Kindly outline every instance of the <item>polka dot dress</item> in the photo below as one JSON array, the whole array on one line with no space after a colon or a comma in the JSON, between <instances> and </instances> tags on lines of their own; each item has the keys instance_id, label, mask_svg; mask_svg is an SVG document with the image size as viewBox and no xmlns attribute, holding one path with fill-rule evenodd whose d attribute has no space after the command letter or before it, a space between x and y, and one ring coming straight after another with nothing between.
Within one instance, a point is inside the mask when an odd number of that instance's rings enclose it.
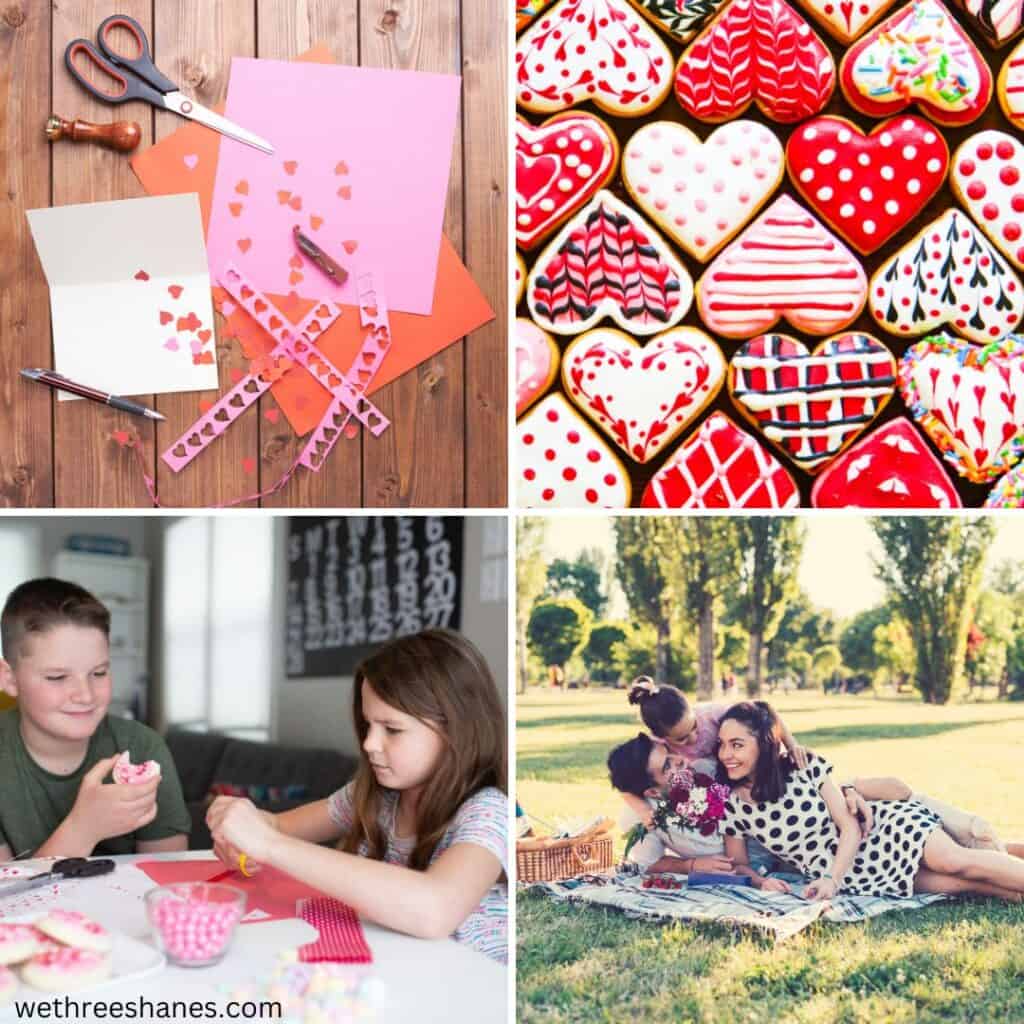
<instances>
[{"instance_id":1,"label":"polka dot dress","mask_svg":"<svg viewBox=\"0 0 1024 1024\"><path fill-rule=\"evenodd\" d=\"M723 834L757 840L778 857L792 864L811 880L830 872L838 844L838 830L819 789L833 769L830 763L815 755L809 755L807 769L792 772L782 797L775 801L751 804L734 795L728 800L722 826ZM841 891L848 894L905 897L913 895L913 880L920 866L924 845L929 835L940 826L939 818L917 801L870 801L874 819L872 831L861 843L853 863L841 882Z\"/></svg>"}]
</instances>

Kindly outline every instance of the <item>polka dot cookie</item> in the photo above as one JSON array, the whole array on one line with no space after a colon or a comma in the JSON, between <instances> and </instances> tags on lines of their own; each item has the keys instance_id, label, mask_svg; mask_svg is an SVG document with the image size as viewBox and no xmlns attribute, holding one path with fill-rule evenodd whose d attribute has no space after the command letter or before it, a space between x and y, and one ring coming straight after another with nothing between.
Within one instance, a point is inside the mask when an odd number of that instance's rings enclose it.
<instances>
[{"instance_id":1,"label":"polka dot cookie","mask_svg":"<svg viewBox=\"0 0 1024 1024\"><path fill-rule=\"evenodd\" d=\"M726 0L628 0L631 4L653 24L676 40L685 42L692 38L715 12L725 4Z\"/></svg>"},{"instance_id":2,"label":"polka dot cookie","mask_svg":"<svg viewBox=\"0 0 1024 1024\"><path fill-rule=\"evenodd\" d=\"M103 954L86 950L67 947L34 956L22 969L22 979L29 986L46 991L69 992L89 987L110 977L111 967L109 957Z\"/></svg>"},{"instance_id":3,"label":"polka dot cookie","mask_svg":"<svg viewBox=\"0 0 1024 1024\"><path fill-rule=\"evenodd\" d=\"M519 318L515 324L515 357L517 394L516 399L516 416L520 416L543 394L548 390L558 371L559 359L558 347L549 335L527 319Z\"/></svg>"},{"instance_id":4,"label":"polka dot cookie","mask_svg":"<svg viewBox=\"0 0 1024 1024\"><path fill-rule=\"evenodd\" d=\"M108 952L112 945L110 933L101 925L79 912L54 909L35 922L35 927L44 935L69 946L101 953Z\"/></svg>"},{"instance_id":5,"label":"polka dot cookie","mask_svg":"<svg viewBox=\"0 0 1024 1024\"><path fill-rule=\"evenodd\" d=\"M563 386L568 397L632 459L642 464L659 455L698 416L716 396L725 380L726 362L719 348L709 336L696 328L680 327L654 338L642 346L627 335L612 329L597 329L575 339L564 354L562 365Z\"/></svg>"},{"instance_id":6,"label":"polka dot cookie","mask_svg":"<svg viewBox=\"0 0 1024 1024\"><path fill-rule=\"evenodd\" d=\"M1013 50L1002 65L998 80L998 92L1000 104L1007 118L1018 128L1024 127L1024 42L1020 42Z\"/></svg>"},{"instance_id":7,"label":"polka dot cookie","mask_svg":"<svg viewBox=\"0 0 1024 1024\"><path fill-rule=\"evenodd\" d=\"M877 270L870 283L869 310L879 325L896 336L921 336L947 324L969 340L984 344L1015 330L1024 315L1024 293L1019 278L963 212L952 208L941 214Z\"/></svg>"},{"instance_id":8,"label":"polka dot cookie","mask_svg":"<svg viewBox=\"0 0 1024 1024\"><path fill-rule=\"evenodd\" d=\"M561 394L553 393L537 404L517 425L517 504L522 508L622 508L630 505L631 486L624 467L594 429L579 415Z\"/></svg>"},{"instance_id":9,"label":"polka dot cookie","mask_svg":"<svg viewBox=\"0 0 1024 1024\"><path fill-rule=\"evenodd\" d=\"M818 23L840 42L849 43L855 39L868 27L893 6L894 0L799 0L801 6L807 10Z\"/></svg>"},{"instance_id":10,"label":"polka dot cookie","mask_svg":"<svg viewBox=\"0 0 1024 1024\"><path fill-rule=\"evenodd\" d=\"M979 133L966 140L957 150L952 164L951 185L958 198L988 237L1016 267L1024 270L1024 146L1011 135L997 130L988 130Z\"/></svg>"},{"instance_id":11,"label":"polka dot cookie","mask_svg":"<svg viewBox=\"0 0 1024 1024\"><path fill-rule=\"evenodd\" d=\"M707 261L762 207L784 176L783 148L771 130L752 121L740 120L721 125L703 142L688 128L673 122L655 122L638 129L624 149L622 168L623 182L637 204L664 232L699 261Z\"/></svg>"}]
</instances>

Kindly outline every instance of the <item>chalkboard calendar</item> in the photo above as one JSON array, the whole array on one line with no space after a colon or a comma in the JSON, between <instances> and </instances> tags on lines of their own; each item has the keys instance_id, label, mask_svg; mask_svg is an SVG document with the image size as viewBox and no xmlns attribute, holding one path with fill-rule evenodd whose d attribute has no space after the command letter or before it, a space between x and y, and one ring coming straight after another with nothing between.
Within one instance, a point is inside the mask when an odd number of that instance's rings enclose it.
<instances>
[{"instance_id":1,"label":"chalkboard calendar","mask_svg":"<svg viewBox=\"0 0 1024 1024\"><path fill-rule=\"evenodd\" d=\"M462 517L306 517L289 519L288 552L288 591L286 625L286 671L289 678L352 674L355 667L378 646L394 638L432 627L459 628L461 619L463 538Z\"/></svg>"}]
</instances>

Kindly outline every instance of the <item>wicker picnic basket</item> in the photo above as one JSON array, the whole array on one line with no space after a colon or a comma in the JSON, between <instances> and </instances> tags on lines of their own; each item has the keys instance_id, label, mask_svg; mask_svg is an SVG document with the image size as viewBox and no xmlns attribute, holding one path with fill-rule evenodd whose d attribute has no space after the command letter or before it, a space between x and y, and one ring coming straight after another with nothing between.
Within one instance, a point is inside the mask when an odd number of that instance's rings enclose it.
<instances>
[{"instance_id":1,"label":"wicker picnic basket","mask_svg":"<svg viewBox=\"0 0 1024 1024\"><path fill-rule=\"evenodd\" d=\"M611 833L613 822L608 818L602 818L579 834L566 838L532 837L516 840L516 877L518 882L527 883L562 880L580 875L606 872L613 868L613 841Z\"/></svg>"}]
</instances>

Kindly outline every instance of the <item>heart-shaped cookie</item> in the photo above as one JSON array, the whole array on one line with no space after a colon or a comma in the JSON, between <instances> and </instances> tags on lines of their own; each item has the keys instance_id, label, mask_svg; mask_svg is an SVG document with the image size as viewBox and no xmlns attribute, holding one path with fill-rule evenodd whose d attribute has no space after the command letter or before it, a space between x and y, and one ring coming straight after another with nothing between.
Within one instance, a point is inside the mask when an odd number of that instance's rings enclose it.
<instances>
[{"instance_id":1,"label":"heart-shaped cookie","mask_svg":"<svg viewBox=\"0 0 1024 1024\"><path fill-rule=\"evenodd\" d=\"M628 508L631 492L630 481L622 464L593 427L589 425L561 394L556 392L544 398L517 423L517 500L519 507L559 508Z\"/></svg>"},{"instance_id":2,"label":"heart-shaped cookie","mask_svg":"<svg viewBox=\"0 0 1024 1024\"><path fill-rule=\"evenodd\" d=\"M812 505L817 508L865 508L870 509L961 508L960 498L939 461L910 421L903 416L885 424L854 444L826 467L816 480L812 492Z\"/></svg>"},{"instance_id":3,"label":"heart-shaped cookie","mask_svg":"<svg viewBox=\"0 0 1024 1024\"><path fill-rule=\"evenodd\" d=\"M557 112L589 100L606 112L624 116L638 116L658 106L670 90L672 81L672 56L655 31L623 0L561 0L536 20L517 41L515 61L516 102L523 108L540 113Z\"/></svg>"},{"instance_id":4,"label":"heart-shaped cookie","mask_svg":"<svg viewBox=\"0 0 1024 1024\"><path fill-rule=\"evenodd\" d=\"M692 301L693 285L688 273L663 240L637 212L614 197L609 191L602 190L563 227L537 260L527 282L527 300L533 319L544 329L563 335L583 333L607 316L633 335L651 335L676 324L684 317Z\"/></svg>"},{"instance_id":5,"label":"heart-shaped cookie","mask_svg":"<svg viewBox=\"0 0 1024 1024\"><path fill-rule=\"evenodd\" d=\"M514 281L516 296L516 305L521 301L524 293L527 275L525 264L521 256L517 251L515 256L514 275Z\"/></svg>"},{"instance_id":6,"label":"heart-shaped cookie","mask_svg":"<svg viewBox=\"0 0 1024 1024\"><path fill-rule=\"evenodd\" d=\"M712 401L725 381L726 363L718 346L702 330L681 326L639 345L631 337L613 329L596 329L574 340L565 352L562 363L563 386L569 398L631 458L643 464L662 452Z\"/></svg>"},{"instance_id":7,"label":"heart-shaped cookie","mask_svg":"<svg viewBox=\"0 0 1024 1024\"><path fill-rule=\"evenodd\" d=\"M951 184L958 198L988 237L1016 267L1024 270L1024 181L1021 176L1024 165L1024 146L1009 134L994 129L978 133L967 140L957 149L951 171Z\"/></svg>"},{"instance_id":8,"label":"heart-shaped cookie","mask_svg":"<svg viewBox=\"0 0 1024 1024\"><path fill-rule=\"evenodd\" d=\"M802 6L834 37L841 42L850 43L892 6L895 0L799 0Z\"/></svg>"},{"instance_id":9,"label":"heart-shaped cookie","mask_svg":"<svg viewBox=\"0 0 1024 1024\"><path fill-rule=\"evenodd\" d=\"M640 128L625 147L622 165L622 180L639 206L680 246L700 261L706 261L760 209L782 178L784 167L783 150L776 136L766 127L749 120L740 120L717 127L704 143L688 128L673 122L654 122Z\"/></svg>"},{"instance_id":10,"label":"heart-shaped cookie","mask_svg":"<svg viewBox=\"0 0 1024 1024\"><path fill-rule=\"evenodd\" d=\"M550 4L551 0L516 0L516 31L519 32L543 10Z\"/></svg>"},{"instance_id":11,"label":"heart-shaped cookie","mask_svg":"<svg viewBox=\"0 0 1024 1024\"><path fill-rule=\"evenodd\" d=\"M828 335L849 326L861 312L867 295L867 282L861 265L840 240L790 197L783 194L716 257L699 282L697 297L701 317L712 332L731 338L748 338L772 328L783 317L795 328L811 335Z\"/></svg>"},{"instance_id":12,"label":"heart-shaped cookie","mask_svg":"<svg viewBox=\"0 0 1024 1024\"><path fill-rule=\"evenodd\" d=\"M969 340L984 344L1015 330L1024 314L1024 291L1014 271L963 212L950 207L877 270L871 281L869 306L873 318L888 331L899 336L920 336L948 324Z\"/></svg>"},{"instance_id":13,"label":"heart-shaped cookie","mask_svg":"<svg viewBox=\"0 0 1024 1024\"><path fill-rule=\"evenodd\" d=\"M653 24L680 42L685 42L692 38L715 12L724 4L727 0L628 0L631 4Z\"/></svg>"},{"instance_id":14,"label":"heart-shaped cookie","mask_svg":"<svg viewBox=\"0 0 1024 1024\"><path fill-rule=\"evenodd\" d=\"M899 362L899 388L911 414L960 475L979 484L999 477L1024 454L1024 339L1011 335L981 348L939 332L910 347Z\"/></svg>"},{"instance_id":15,"label":"heart-shaped cookie","mask_svg":"<svg viewBox=\"0 0 1024 1024\"><path fill-rule=\"evenodd\" d=\"M904 115L876 125L868 136L849 120L832 116L820 116L795 129L786 147L787 168L795 186L812 208L858 251L869 254L879 248L917 215L942 185L950 160L945 141L927 120L916 116Z\"/></svg>"},{"instance_id":16,"label":"heart-shaped cookie","mask_svg":"<svg viewBox=\"0 0 1024 1024\"><path fill-rule=\"evenodd\" d=\"M1002 66L998 81L998 90L1000 103L1006 116L1018 128L1024 127L1024 41L1015 47Z\"/></svg>"},{"instance_id":17,"label":"heart-shaped cookie","mask_svg":"<svg viewBox=\"0 0 1024 1024\"><path fill-rule=\"evenodd\" d=\"M860 112L875 118L898 113L914 102L934 121L947 125L962 125L972 122L983 113L991 98L993 83L988 65L971 40L939 0L913 0L867 33L848 50L840 65L840 84L849 103Z\"/></svg>"},{"instance_id":18,"label":"heart-shaped cookie","mask_svg":"<svg viewBox=\"0 0 1024 1024\"><path fill-rule=\"evenodd\" d=\"M529 250L550 234L585 203L614 176L618 161L618 144L612 131L597 117L585 113L559 114L538 128L519 118L516 125L516 241L520 248Z\"/></svg>"},{"instance_id":19,"label":"heart-shaped cookie","mask_svg":"<svg viewBox=\"0 0 1024 1024\"><path fill-rule=\"evenodd\" d=\"M816 473L848 445L872 422L893 396L896 380L896 361L887 348L869 335L851 332L825 340L811 352L798 340L779 334L764 334L742 345L730 362L729 389L737 408L774 445L808 473Z\"/></svg>"},{"instance_id":20,"label":"heart-shaped cookie","mask_svg":"<svg viewBox=\"0 0 1024 1024\"><path fill-rule=\"evenodd\" d=\"M1017 0L957 0L958 6L967 14L974 25L992 46L1001 47L1024 29L1024 6Z\"/></svg>"},{"instance_id":21,"label":"heart-shaped cookie","mask_svg":"<svg viewBox=\"0 0 1024 1024\"><path fill-rule=\"evenodd\" d=\"M740 115L754 101L765 116L781 123L797 122L822 111L835 88L835 66L828 49L803 18L782 0L732 0L684 51L676 67L675 92L684 110L702 121L722 122Z\"/></svg>"},{"instance_id":22,"label":"heart-shaped cookie","mask_svg":"<svg viewBox=\"0 0 1024 1024\"><path fill-rule=\"evenodd\" d=\"M795 507L800 503L796 483L779 461L753 438L738 428L728 416L716 411L704 421L696 432L680 445L645 488L641 506L651 508L702 508L706 509L743 508L780 509Z\"/></svg>"},{"instance_id":23,"label":"heart-shaped cookie","mask_svg":"<svg viewBox=\"0 0 1024 1024\"><path fill-rule=\"evenodd\" d=\"M516 415L520 416L538 398L547 391L558 371L559 353L557 346L551 337L526 318L518 318L515 325L516 407Z\"/></svg>"},{"instance_id":24,"label":"heart-shaped cookie","mask_svg":"<svg viewBox=\"0 0 1024 1024\"><path fill-rule=\"evenodd\" d=\"M986 498L983 507L993 509L1014 509L1024 507L1024 463L1018 463L999 479Z\"/></svg>"}]
</instances>

